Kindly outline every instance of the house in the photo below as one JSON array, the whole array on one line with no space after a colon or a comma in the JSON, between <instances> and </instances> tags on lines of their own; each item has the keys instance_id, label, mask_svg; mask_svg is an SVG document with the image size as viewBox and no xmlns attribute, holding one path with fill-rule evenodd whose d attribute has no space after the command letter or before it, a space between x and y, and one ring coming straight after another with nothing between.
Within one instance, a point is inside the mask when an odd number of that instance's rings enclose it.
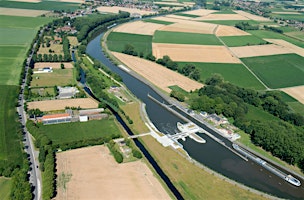
<instances>
[{"instance_id":1,"label":"house","mask_svg":"<svg viewBox=\"0 0 304 200\"><path fill-rule=\"evenodd\" d=\"M71 122L72 117L71 116L69 113L59 113L61 114L57 114L45 115L40 118L41 121L44 125L51 124L66 123Z\"/></svg>"}]
</instances>

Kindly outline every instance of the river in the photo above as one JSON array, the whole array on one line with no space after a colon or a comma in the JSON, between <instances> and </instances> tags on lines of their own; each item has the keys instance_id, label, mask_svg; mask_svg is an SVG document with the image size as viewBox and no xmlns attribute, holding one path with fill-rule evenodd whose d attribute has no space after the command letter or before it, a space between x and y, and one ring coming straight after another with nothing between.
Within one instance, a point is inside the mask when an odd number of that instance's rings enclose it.
<instances>
[{"instance_id":1,"label":"river","mask_svg":"<svg viewBox=\"0 0 304 200\"><path fill-rule=\"evenodd\" d=\"M252 161L245 161L215 141L204 134L199 134L208 142L204 144L200 144L189 138L185 141L179 141L183 144L184 148L192 158L213 170L227 177L245 185L258 190L281 198L296 199L304 199L304 181L301 179L302 185L299 187L293 186L282 179L274 175ZM153 124L162 132L166 134L173 134L177 131L176 122L185 122L175 115L165 109L146 96L149 94L160 101L165 101L149 86L143 82L137 79L133 76L114 65L106 58L102 51L100 41L103 34L101 34L94 39L90 41L87 47L86 53L92 57L99 60L114 72L118 74L122 77L124 83L131 92L139 99L146 104L146 110L149 117ZM226 143L230 145L228 141L223 138L220 138ZM220 137L212 131L210 132L218 137Z\"/></svg>"}]
</instances>

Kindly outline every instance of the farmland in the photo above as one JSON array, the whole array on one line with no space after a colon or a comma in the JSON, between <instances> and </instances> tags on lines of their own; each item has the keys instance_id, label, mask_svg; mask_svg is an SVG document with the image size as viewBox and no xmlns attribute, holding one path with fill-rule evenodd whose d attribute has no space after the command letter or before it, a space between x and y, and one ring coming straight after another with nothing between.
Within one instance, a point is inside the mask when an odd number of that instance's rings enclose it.
<instances>
[{"instance_id":1,"label":"farmland","mask_svg":"<svg viewBox=\"0 0 304 200\"><path fill-rule=\"evenodd\" d=\"M267 42L255 36L251 35L246 35L248 36L229 36L221 37L221 38L226 45L230 47L241 46L258 45L267 43Z\"/></svg>"},{"instance_id":2,"label":"farmland","mask_svg":"<svg viewBox=\"0 0 304 200\"><path fill-rule=\"evenodd\" d=\"M9 200L11 187L11 180L6 178L0 178L0 189L1 199L4 200Z\"/></svg>"},{"instance_id":3,"label":"farmland","mask_svg":"<svg viewBox=\"0 0 304 200\"><path fill-rule=\"evenodd\" d=\"M41 132L45 133L52 141L54 145L59 144L70 143L82 140L96 139L101 138L109 137L113 134L119 135L120 132L114 120L115 119L104 119L102 120L94 120L83 123L81 122L66 123L53 125L46 125L40 127Z\"/></svg>"},{"instance_id":4,"label":"farmland","mask_svg":"<svg viewBox=\"0 0 304 200\"><path fill-rule=\"evenodd\" d=\"M153 38L153 42L156 43L164 43L183 44L189 44L208 45L222 45L222 44L214 35L210 34L189 33L176 32L162 31L161 31L156 31Z\"/></svg>"},{"instance_id":5,"label":"farmland","mask_svg":"<svg viewBox=\"0 0 304 200\"><path fill-rule=\"evenodd\" d=\"M224 63L226 64L216 63L190 63L195 65L196 67L200 72L201 79L205 81L208 78L213 74L218 73L216 74L221 74L225 80L230 82L241 87L257 89L255 90L261 90L265 89L261 83L241 64L230 64ZM179 62L179 68L183 67L186 63Z\"/></svg>"},{"instance_id":6,"label":"farmland","mask_svg":"<svg viewBox=\"0 0 304 200\"><path fill-rule=\"evenodd\" d=\"M259 22L252 20L202 20L202 22L206 22L216 24L224 25L235 26L236 23L247 22L252 25L259 24Z\"/></svg>"},{"instance_id":7,"label":"farmland","mask_svg":"<svg viewBox=\"0 0 304 200\"><path fill-rule=\"evenodd\" d=\"M169 25L174 23L173 22L161 21L162 20L150 19L146 19L142 21L147 22L159 24Z\"/></svg>"},{"instance_id":8,"label":"farmland","mask_svg":"<svg viewBox=\"0 0 304 200\"><path fill-rule=\"evenodd\" d=\"M290 87L304 84L304 58L300 56L293 54L287 54L285 55L264 56L258 57L246 58L242 59L245 64L270 88L279 88Z\"/></svg>"},{"instance_id":9,"label":"farmland","mask_svg":"<svg viewBox=\"0 0 304 200\"><path fill-rule=\"evenodd\" d=\"M108 36L107 40L107 44L109 49L110 50L118 52L122 52L123 51L126 44L131 44L135 47L135 51L139 52L143 52L144 54L148 54L152 52L152 36L143 35L133 34L123 33L113 32Z\"/></svg>"},{"instance_id":10,"label":"farmland","mask_svg":"<svg viewBox=\"0 0 304 200\"><path fill-rule=\"evenodd\" d=\"M33 79L31 83L31 87L35 87L52 86L62 86L71 85L75 84L74 70L72 69L53 69L53 72L51 73L43 73L33 74L32 77Z\"/></svg>"},{"instance_id":11,"label":"farmland","mask_svg":"<svg viewBox=\"0 0 304 200\"><path fill-rule=\"evenodd\" d=\"M22 153L21 155L22 150L20 144L20 139L18 135L20 132L18 134L19 127L16 121L17 116L16 115L16 107L15 109L16 96L18 92L18 86L6 86L0 85L0 96L3 98L0 98L0 168L4 164L8 164L12 163L13 165L17 164L21 165L22 157Z\"/></svg>"}]
</instances>

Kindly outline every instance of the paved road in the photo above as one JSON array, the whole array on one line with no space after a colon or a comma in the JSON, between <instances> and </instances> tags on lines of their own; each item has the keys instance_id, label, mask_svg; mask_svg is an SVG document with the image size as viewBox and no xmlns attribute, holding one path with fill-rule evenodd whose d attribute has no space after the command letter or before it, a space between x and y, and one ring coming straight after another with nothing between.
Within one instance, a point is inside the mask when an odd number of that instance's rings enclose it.
<instances>
[{"instance_id":1,"label":"paved road","mask_svg":"<svg viewBox=\"0 0 304 200\"><path fill-rule=\"evenodd\" d=\"M30 61L31 61L33 56L34 50L37 44L37 40L33 45L32 52L27 59L27 61L25 69L25 77L22 81L21 90L18 101L19 105L17 109L19 116L20 122L22 123L23 127L23 137L24 135L23 141L25 148L25 152L29 155L30 167L30 171L28 172L30 176L29 180L33 188L33 190L34 200L41 200L41 184L42 182L38 159L39 151L35 150L31 135L30 134L27 130L26 127L26 120L27 120L25 111L24 110L24 102L25 104L24 95L24 89L26 85L26 83ZM39 36L41 37L43 32L44 31L42 31Z\"/></svg>"}]
</instances>

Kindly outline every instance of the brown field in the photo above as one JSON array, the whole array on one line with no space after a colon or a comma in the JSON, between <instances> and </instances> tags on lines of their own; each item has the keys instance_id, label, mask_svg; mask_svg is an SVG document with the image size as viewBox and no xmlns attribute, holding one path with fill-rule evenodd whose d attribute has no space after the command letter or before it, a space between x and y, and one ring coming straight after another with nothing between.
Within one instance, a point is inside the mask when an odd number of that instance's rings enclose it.
<instances>
[{"instance_id":1,"label":"brown field","mask_svg":"<svg viewBox=\"0 0 304 200\"><path fill-rule=\"evenodd\" d=\"M278 14L288 14L299 15L302 13L296 12L287 11L285 12L273 12L271 13Z\"/></svg>"},{"instance_id":2,"label":"brown field","mask_svg":"<svg viewBox=\"0 0 304 200\"><path fill-rule=\"evenodd\" d=\"M184 21L180 23L171 24L159 29L159 30L177 32L185 32L196 33L209 34L213 34L214 31L217 26L218 25L208 23L191 21Z\"/></svg>"},{"instance_id":3,"label":"brown field","mask_svg":"<svg viewBox=\"0 0 304 200\"><path fill-rule=\"evenodd\" d=\"M37 3L41 2L41 0L8 0L11 1L24 2Z\"/></svg>"},{"instance_id":4,"label":"brown field","mask_svg":"<svg viewBox=\"0 0 304 200\"><path fill-rule=\"evenodd\" d=\"M295 87L280 89L291 96L296 99L303 104L304 104L304 86L297 86Z\"/></svg>"},{"instance_id":5,"label":"brown field","mask_svg":"<svg viewBox=\"0 0 304 200\"><path fill-rule=\"evenodd\" d=\"M52 67L54 69L61 69L61 62L60 62L38 62L34 64L34 69L37 69L47 67ZM67 69L71 69L74 68L73 64L68 62L62 62L63 63L65 68Z\"/></svg>"},{"instance_id":6,"label":"brown field","mask_svg":"<svg viewBox=\"0 0 304 200\"><path fill-rule=\"evenodd\" d=\"M147 35L153 35L155 31L156 30L161 28L165 26L166 25L153 23L138 21L134 21L136 22L126 23L117 27L112 31L117 32L119 32L136 34Z\"/></svg>"},{"instance_id":7,"label":"brown field","mask_svg":"<svg viewBox=\"0 0 304 200\"><path fill-rule=\"evenodd\" d=\"M17 16L34 17L41 16L39 15L45 14L51 11L42 10L38 10L24 9L8 8L4 8L0 7L0 14L3 15Z\"/></svg>"},{"instance_id":8,"label":"brown field","mask_svg":"<svg viewBox=\"0 0 304 200\"><path fill-rule=\"evenodd\" d=\"M221 46L211 45L213 46L205 45L199 45L177 44L172 44L156 43L152 43L153 55L157 58L161 58L165 55L168 55L173 61L190 62L200 62L223 63L240 63L239 59L233 56L225 46Z\"/></svg>"},{"instance_id":9,"label":"brown field","mask_svg":"<svg viewBox=\"0 0 304 200\"><path fill-rule=\"evenodd\" d=\"M124 54L115 52L112 52L112 54L128 67L133 70L137 73L142 76L155 85L165 91L169 92L172 90L167 87L171 86L176 85L183 89L187 91L189 91L201 88L204 85L182 75L178 73L168 69L165 67L155 63L147 60L141 59L138 57L136 57Z\"/></svg>"},{"instance_id":10,"label":"brown field","mask_svg":"<svg viewBox=\"0 0 304 200\"><path fill-rule=\"evenodd\" d=\"M41 110L41 111L45 111L64 110L65 108L66 107L79 107L84 109L87 108L97 108L98 106L98 102L90 98L80 98L76 99L70 99L52 100L38 101L32 102L28 102L28 109L35 109L37 108Z\"/></svg>"},{"instance_id":11,"label":"brown field","mask_svg":"<svg viewBox=\"0 0 304 200\"><path fill-rule=\"evenodd\" d=\"M273 55L284 54L293 53L292 51L287 48L277 45L273 44L269 44L267 45L258 45L248 46L234 47L230 47L230 49L237 57L242 58L249 57L262 56Z\"/></svg>"},{"instance_id":12,"label":"brown field","mask_svg":"<svg viewBox=\"0 0 304 200\"><path fill-rule=\"evenodd\" d=\"M118 13L119 11L120 10L128 12L131 14L134 13L138 13L142 15L147 15L155 13L155 12L148 11L142 10L137 9L133 8L120 7L116 6L110 7L105 6L101 6L96 9L100 12L113 13Z\"/></svg>"},{"instance_id":13,"label":"brown field","mask_svg":"<svg viewBox=\"0 0 304 200\"><path fill-rule=\"evenodd\" d=\"M239 29L232 26L219 25L217 29L215 34L218 36L237 36L250 35L250 34L244 31Z\"/></svg>"},{"instance_id":14,"label":"brown field","mask_svg":"<svg viewBox=\"0 0 304 200\"><path fill-rule=\"evenodd\" d=\"M114 199L125 199L140 200L144 199L151 200L162 199L167 200L171 199L155 176L153 174L146 164L141 161L129 162L130 163L116 164L107 147L103 146L93 146L95 147L90 147L62 152L56 154L57 161L58 193L55 199L57 200L76 199ZM63 177L70 177L69 180L63 181Z\"/></svg>"},{"instance_id":15,"label":"brown field","mask_svg":"<svg viewBox=\"0 0 304 200\"><path fill-rule=\"evenodd\" d=\"M173 18L163 16L157 17L156 17L152 19L163 21L169 22L180 23L187 23L191 22L189 20L185 20L181 19Z\"/></svg>"},{"instance_id":16,"label":"brown field","mask_svg":"<svg viewBox=\"0 0 304 200\"><path fill-rule=\"evenodd\" d=\"M217 12L214 10L199 9L197 10L193 10L184 12L182 13L190 14L194 15L205 16L214 12Z\"/></svg>"},{"instance_id":17,"label":"brown field","mask_svg":"<svg viewBox=\"0 0 304 200\"><path fill-rule=\"evenodd\" d=\"M304 49L288 42L284 40L278 39L264 39L267 41L273 43L277 45L285 48L292 52L297 54L303 57L304 57Z\"/></svg>"},{"instance_id":18,"label":"brown field","mask_svg":"<svg viewBox=\"0 0 304 200\"><path fill-rule=\"evenodd\" d=\"M202 17L194 18L192 19L194 20L200 21L203 20L250 20L246 17L238 14L210 14Z\"/></svg>"},{"instance_id":19,"label":"brown field","mask_svg":"<svg viewBox=\"0 0 304 200\"><path fill-rule=\"evenodd\" d=\"M252 20L259 21L271 21L270 19L255 15L239 10L234 10L234 12L238 13L240 15Z\"/></svg>"},{"instance_id":20,"label":"brown field","mask_svg":"<svg viewBox=\"0 0 304 200\"><path fill-rule=\"evenodd\" d=\"M50 51L50 49L55 52L51 53L51 54L55 54L59 55L59 54L63 55L63 45L61 44L52 44L51 42L50 47L42 47L42 44L41 44L39 49L37 53L38 54L50 54L49 49Z\"/></svg>"},{"instance_id":21,"label":"brown field","mask_svg":"<svg viewBox=\"0 0 304 200\"><path fill-rule=\"evenodd\" d=\"M173 18L181 19L185 20L189 20L193 18L191 17L177 15L170 14L172 15L166 15L166 17Z\"/></svg>"},{"instance_id":22,"label":"brown field","mask_svg":"<svg viewBox=\"0 0 304 200\"><path fill-rule=\"evenodd\" d=\"M78 42L77 37L73 36L69 36L67 37L69 41L71 46L77 46L78 44Z\"/></svg>"}]
</instances>

